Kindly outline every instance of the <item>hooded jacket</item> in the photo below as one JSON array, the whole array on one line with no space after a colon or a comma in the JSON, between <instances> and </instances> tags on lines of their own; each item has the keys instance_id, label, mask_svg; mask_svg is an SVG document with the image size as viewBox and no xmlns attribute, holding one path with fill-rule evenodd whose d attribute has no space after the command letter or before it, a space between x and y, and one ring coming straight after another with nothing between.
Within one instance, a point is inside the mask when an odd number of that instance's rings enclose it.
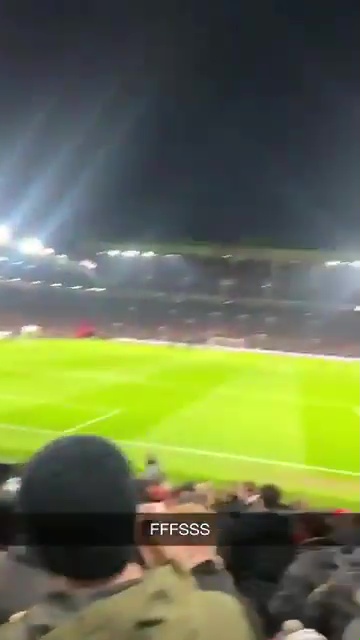
<instances>
[{"instance_id":1,"label":"hooded jacket","mask_svg":"<svg viewBox=\"0 0 360 640\"><path fill-rule=\"evenodd\" d=\"M223 593L205 592L198 589L192 576L176 565L168 565L148 572L142 582L136 582L115 594L104 593L89 597L63 595L57 599L48 600L24 613L18 619L3 626L0 630L0 640L38 640L46 635L46 640L120 640L205 640L240 640L255 640L255 634L248 620L245 609L236 599Z\"/></svg>"}]
</instances>

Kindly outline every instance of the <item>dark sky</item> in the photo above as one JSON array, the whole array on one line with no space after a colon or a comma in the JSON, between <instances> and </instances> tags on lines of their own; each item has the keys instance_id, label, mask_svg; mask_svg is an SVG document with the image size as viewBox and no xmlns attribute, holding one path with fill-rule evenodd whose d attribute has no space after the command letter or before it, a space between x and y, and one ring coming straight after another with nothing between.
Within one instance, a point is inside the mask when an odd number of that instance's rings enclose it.
<instances>
[{"instance_id":1,"label":"dark sky","mask_svg":"<svg viewBox=\"0 0 360 640\"><path fill-rule=\"evenodd\" d=\"M179 239L248 242L256 241L303 246L340 246L353 249L360 243L360 1L354 0L0 0L0 71L1 93L0 120L0 187L1 219L18 225L18 233L38 233L46 242L77 240L91 234L100 238Z\"/></svg>"}]
</instances>

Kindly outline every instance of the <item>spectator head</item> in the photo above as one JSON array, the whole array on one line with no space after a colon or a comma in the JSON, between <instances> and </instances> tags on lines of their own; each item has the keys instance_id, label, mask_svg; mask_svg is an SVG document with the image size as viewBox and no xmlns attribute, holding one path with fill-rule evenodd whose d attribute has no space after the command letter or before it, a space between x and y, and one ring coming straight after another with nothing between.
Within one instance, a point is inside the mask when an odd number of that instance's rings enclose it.
<instances>
[{"instance_id":1,"label":"spectator head","mask_svg":"<svg viewBox=\"0 0 360 640\"><path fill-rule=\"evenodd\" d=\"M281 490L275 485L269 484L267 485L263 485L260 490L260 495L263 501L265 509L269 510L276 509L281 507L281 503L282 495Z\"/></svg>"},{"instance_id":2,"label":"spectator head","mask_svg":"<svg viewBox=\"0 0 360 640\"><path fill-rule=\"evenodd\" d=\"M248 481L243 483L240 487L238 491L238 497L247 505L251 504L256 501L259 497L259 490L256 484L252 481Z\"/></svg>"},{"instance_id":3,"label":"spectator head","mask_svg":"<svg viewBox=\"0 0 360 640\"><path fill-rule=\"evenodd\" d=\"M134 556L134 546L136 503L135 488L127 459L117 447L104 438L89 435L64 437L53 441L35 454L26 467L18 497L19 509L22 515L28 544L36 548L41 564L51 573L79 583L105 582L121 575ZM79 522L83 524L81 540L76 532L76 526ZM91 538L86 538L90 525ZM112 533L109 533L110 517Z\"/></svg>"}]
</instances>

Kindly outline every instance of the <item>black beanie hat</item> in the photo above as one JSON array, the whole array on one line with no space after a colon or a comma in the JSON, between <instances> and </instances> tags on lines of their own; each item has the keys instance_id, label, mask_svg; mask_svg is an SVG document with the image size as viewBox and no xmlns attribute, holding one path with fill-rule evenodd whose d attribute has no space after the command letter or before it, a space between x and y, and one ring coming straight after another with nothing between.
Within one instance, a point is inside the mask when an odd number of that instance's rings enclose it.
<instances>
[{"instance_id":1,"label":"black beanie hat","mask_svg":"<svg viewBox=\"0 0 360 640\"><path fill-rule=\"evenodd\" d=\"M35 548L44 568L54 574L80 581L96 581L105 580L120 573L132 558L135 526L136 500L134 485L127 459L116 446L106 439L95 436L86 435L64 437L53 441L33 456L26 467L18 497L18 505L28 544Z\"/></svg>"}]
</instances>

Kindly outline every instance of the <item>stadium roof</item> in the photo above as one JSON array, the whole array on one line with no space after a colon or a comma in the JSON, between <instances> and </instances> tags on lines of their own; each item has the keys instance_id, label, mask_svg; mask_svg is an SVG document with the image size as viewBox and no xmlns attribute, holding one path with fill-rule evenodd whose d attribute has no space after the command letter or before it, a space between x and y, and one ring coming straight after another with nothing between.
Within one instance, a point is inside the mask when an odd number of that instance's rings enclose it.
<instances>
[{"instance_id":1,"label":"stadium roof","mask_svg":"<svg viewBox=\"0 0 360 640\"><path fill-rule=\"evenodd\" d=\"M136 251L161 255L177 254L186 256L211 257L225 257L240 260L270 261L279 263L304 262L312 264L328 262L350 262L359 261L360 257L359 252L351 251L330 250L326 251L314 249L284 249L265 247L249 247L238 245L220 245L201 243L171 243L135 242L121 243L98 243L94 242L87 244L86 249L93 252L120 251Z\"/></svg>"}]
</instances>

